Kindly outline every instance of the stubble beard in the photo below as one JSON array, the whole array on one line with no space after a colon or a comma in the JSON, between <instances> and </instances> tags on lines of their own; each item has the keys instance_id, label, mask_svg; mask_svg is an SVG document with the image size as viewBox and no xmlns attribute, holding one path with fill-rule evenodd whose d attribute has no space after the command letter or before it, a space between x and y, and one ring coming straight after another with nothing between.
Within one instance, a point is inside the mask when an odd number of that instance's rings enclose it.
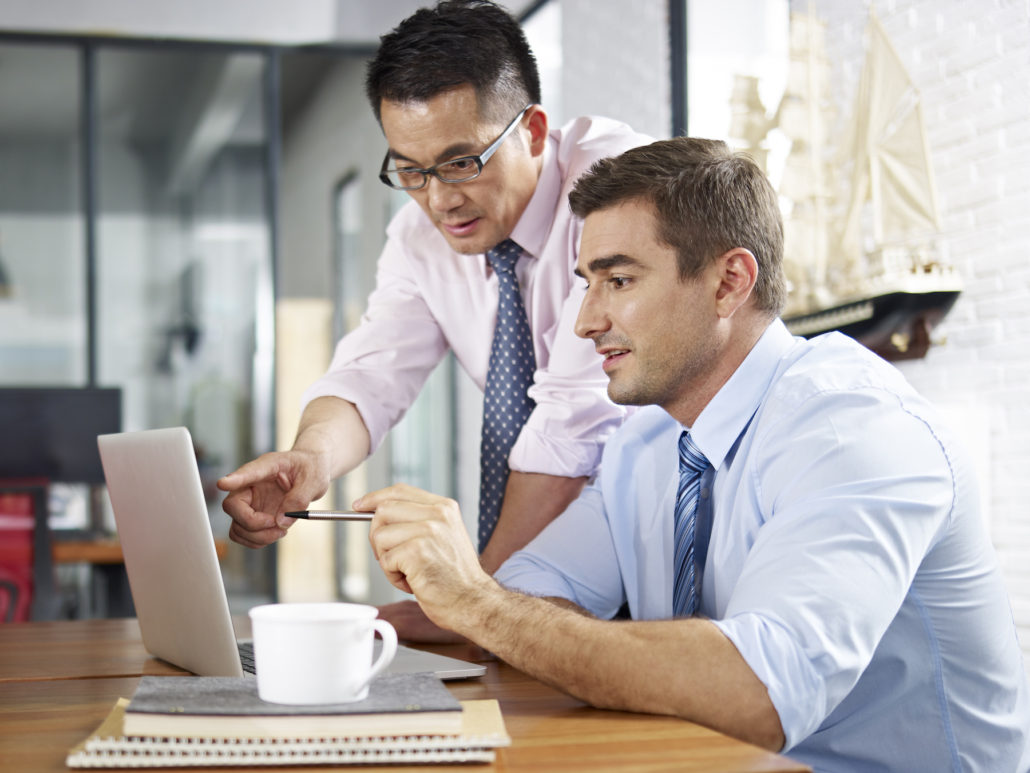
<instances>
[{"instance_id":1,"label":"stubble beard","mask_svg":"<svg viewBox=\"0 0 1030 773\"><path fill-rule=\"evenodd\" d=\"M612 402L620 405L637 406L656 405L664 407L673 403L681 398L686 384L697 383L712 367L717 347L713 344L688 356L685 361L678 365L667 358L656 365L649 366L642 362L641 375L620 386L617 382L617 378L610 377L607 393Z\"/></svg>"}]
</instances>

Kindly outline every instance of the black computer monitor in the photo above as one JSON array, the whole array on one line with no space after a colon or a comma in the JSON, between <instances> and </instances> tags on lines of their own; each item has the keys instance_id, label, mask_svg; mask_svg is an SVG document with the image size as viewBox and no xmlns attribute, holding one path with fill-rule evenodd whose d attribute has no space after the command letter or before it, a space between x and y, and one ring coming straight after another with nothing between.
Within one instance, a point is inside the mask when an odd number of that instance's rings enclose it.
<instances>
[{"instance_id":1,"label":"black computer monitor","mask_svg":"<svg viewBox=\"0 0 1030 773\"><path fill-rule=\"evenodd\" d=\"M50 481L75 483L104 484L104 479L96 440L97 435L121 431L121 388L48 388L16 387L0 389L0 478L45 478Z\"/></svg>"}]
</instances>

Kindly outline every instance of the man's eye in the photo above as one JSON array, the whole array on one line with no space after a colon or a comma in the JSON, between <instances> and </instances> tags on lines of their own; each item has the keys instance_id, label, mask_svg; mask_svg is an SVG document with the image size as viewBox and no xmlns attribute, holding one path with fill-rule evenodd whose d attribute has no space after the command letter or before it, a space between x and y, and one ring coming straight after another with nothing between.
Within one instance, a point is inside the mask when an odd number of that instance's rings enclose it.
<instances>
[{"instance_id":1,"label":"man's eye","mask_svg":"<svg viewBox=\"0 0 1030 773\"><path fill-rule=\"evenodd\" d=\"M421 171L416 167L398 167L395 171L398 177L405 182L413 182L419 180L422 175Z\"/></svg>"},{"instance_id":2,"label":"man's eye","mask_svg":"<svg viewBox=\"0 0 1030 773\"><path fill-rule=\"evenodd\" d=\"M618 276L613 276L608 280L616 289L620 289L628 285L630 281L628 277Z\"/></svg>"},{"instance_id":3,"label":"man's eye","mask_svg":"<svg viewBox=\"0 0 1030 773\"><path fill-rule=\"evenodd\" d=\"M468 158L462 158L449 162L445 165L448 171L465 172L475 168L475 164L473 160Z\"/></svg>"}]
</instances>

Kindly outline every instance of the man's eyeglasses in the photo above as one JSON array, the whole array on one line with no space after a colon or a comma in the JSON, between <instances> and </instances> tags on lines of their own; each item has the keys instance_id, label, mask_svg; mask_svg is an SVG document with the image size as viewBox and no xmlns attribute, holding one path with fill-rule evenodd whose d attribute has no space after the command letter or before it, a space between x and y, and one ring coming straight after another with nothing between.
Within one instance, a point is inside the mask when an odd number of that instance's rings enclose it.
<instances>
[{"instance_id":1,"label":"man's eyeglasses","mask_svg":"<svg viewBox=\"0 0 1030 773\"><path fill-rule=\"evenodd\" d=\"M389 168L391 158L388 152L384 159L379 176L382 182L394 189L410 191L420 189L426 186L430 174L445 183L459 183L474 179L480 175L484 166L504 141L515 129L526 112L533 104L525 107L493 142L479 155L464 156L437 164L427 169L412 167L399 167Z\"/></svg>"}]
</instances>

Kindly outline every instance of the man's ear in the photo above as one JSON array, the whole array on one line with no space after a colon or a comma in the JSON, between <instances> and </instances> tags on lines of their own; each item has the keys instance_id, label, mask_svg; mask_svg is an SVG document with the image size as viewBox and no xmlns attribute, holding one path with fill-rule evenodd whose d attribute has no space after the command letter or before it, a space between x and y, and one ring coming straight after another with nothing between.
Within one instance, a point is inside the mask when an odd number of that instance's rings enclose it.
<instances>
[{"instance_id":1,"label":"man's ear","mask_svg":"<svg viewBox=\"0 0 1030 773\"><path fill-rule=\"evenodd\" d=\"M757 280L758 272L757 260L749 250L742 248L733 248L717 258L716 263L719 268L720 282L716 299L716 310L720 317L728 318L744 305L750 296Z\"/></svg>"},{"instance_id":2,"label":"man's ear","mask_svg":"<svg viewBox=\"0 0 1030 773\"><path fill-rule=\"evenodd\" d=\"M533 156L541 156L544 151L548 134L548 117L543 107L539 105L532 105L523 118L522 124L529 130L529 143L530 151Z\"/></svg>"}]
</instances>

